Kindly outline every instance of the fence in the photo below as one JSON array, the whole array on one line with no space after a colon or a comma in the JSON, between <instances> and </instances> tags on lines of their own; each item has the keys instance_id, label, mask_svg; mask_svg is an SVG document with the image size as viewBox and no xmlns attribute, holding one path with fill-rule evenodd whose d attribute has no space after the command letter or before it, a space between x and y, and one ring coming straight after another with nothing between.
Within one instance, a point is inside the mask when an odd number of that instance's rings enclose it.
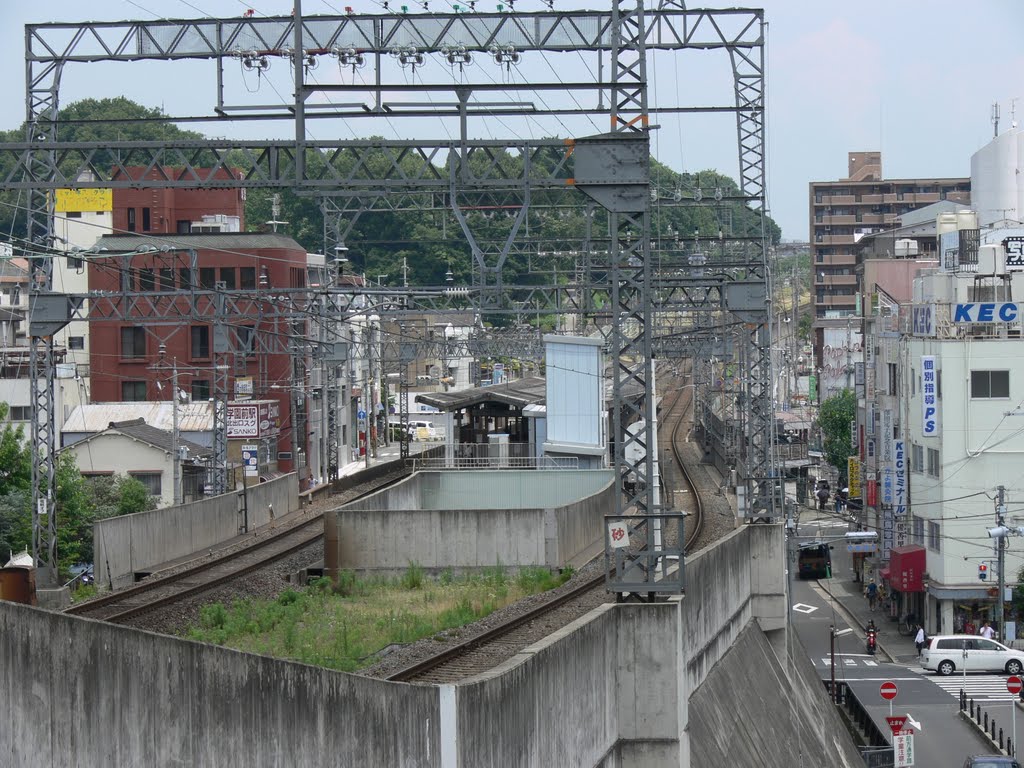
<instances>
[{"instance_id":1,"label":"fence","mask_svg":"<svg viewBox=\"0 0 1024 768\"><path fill-rule=\"evenodd\" d=\"M1002 726L997 726L997 719L982 708L980 703L976 704L973 698L968 699L966 692L961 688L959 699L959 708L962 716L966 718L983 732L1001 752L1012 757L1015 753L1015 745L1012 738L1008 735L1004 735L1004 730ZM1012 707L1017 707L1016 698L1007 697L1007 702ZM1012 712L1006 715L1007 719L1013 717ZM1024 691L1020 699L1024 701Z\"/></svg>"},{"instance_id":2,"label":"fence","mask_svg":"<svg viewBox=\"0 0 1024 768\"><path fill-rule=\"evenodd\" d=\"M870 768L892 768L896 762L893 748L884 732L878 726L845 681L836 681L836 689L833 695L831 681L824 680L825 686L836 705L844 711L847 717L859 731L867 743L860 750L866 766Z\"/></svg>"},{"instance_id":3,"label":"fence","mask_svg":"<svg viewBox=\"0 0 1024 768\"><path fill-rule=\"evenodd\" d=\"M579 457L532 457L511 457L495 456L478 458L470 457L455 457L451 459L438 458L414 459L413 464L414 471L427 470L460 469L519 469L562 470L579 468Z\"/></svg>"}]
</instances>

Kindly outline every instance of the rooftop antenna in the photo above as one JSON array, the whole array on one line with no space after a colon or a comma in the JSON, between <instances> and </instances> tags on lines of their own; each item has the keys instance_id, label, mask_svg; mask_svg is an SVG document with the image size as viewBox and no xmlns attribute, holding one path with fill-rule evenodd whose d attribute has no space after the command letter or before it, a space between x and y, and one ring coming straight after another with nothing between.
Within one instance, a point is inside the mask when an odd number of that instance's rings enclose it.
<instances>
[{"instance_id":1,"label":"rooftop antenna","mask_svg":"<svg viewBox=\"0 0 1024 768\"><path fill-rule=\"evenodd\" d=\"M991 119L993 124L994 130L993 134L994 138L998 136L998 128L1000 113L1000 108L998 102L994 102L992 106L992 114Z\"/></svg>"},{"instance_id":2,"label":"rooftop antenna","mask_svg":"<svg viewBox=\"0 0 1024 768\"><path fill-rule=\"evenodd\" d=\"M1017 122L1015 118L1015 105L1019 98L1020 97L1015 97L1010 99L1011 111L1011 129L1016 129L1018 126Z\"/></svg>"}]
</instances>

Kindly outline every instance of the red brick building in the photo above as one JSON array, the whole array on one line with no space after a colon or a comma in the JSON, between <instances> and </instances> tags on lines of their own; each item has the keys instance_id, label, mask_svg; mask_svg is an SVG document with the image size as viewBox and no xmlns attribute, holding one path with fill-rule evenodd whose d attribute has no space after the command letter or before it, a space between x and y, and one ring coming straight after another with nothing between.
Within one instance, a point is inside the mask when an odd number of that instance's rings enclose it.
<instances>
[{"instance_id":1,"label":"red brick building","mask_svg":"<svg viewBox=\"0 0 1024 768\"><path fill-rule=\"evenodd\" d=\"M91 401L170 400L170 363L177 361L180 387L198 401L212 397L215 364L227 365L229 399L233 399L238 379L251 378L253 399L279 401L281 430L277 450L291 453L293 428L297 429L298 446L308 455L308 405L304 403L293 420L291 405L292 359L287 353L287 339L307 337L308 321L278 321L269 309L262 317L252 310L237 318L226 318L226 354L214 361L214 324L201 318L214 310L209 302L198 301L192 309L192 290L212 290L220 284L226 293L264 289L269 303L273 289L306 287L306 251L290 237L275 233L219 233L154 235L141 233L105 236L96 243L103 257L90 259L89 290L117 294L127 290L151 294L148 300L122 304L121 313L137 316L138 321L103 320L90 316ZM148 220L151 228L180 220L194 221L198 206L180 209L151 205ZM172 190L141 190L115 194L114 222L127 220L126 208L145 209L143 196ZM282 458L278 469L291 472L293 461ZM260 337L275 343L260 345ZM140 223L142 214L135 213L135 222ZM181 197L183 190L177 190L174 199Z\"/></svg>"},{"instance_id":2,"label":"red brick building","mask_svg":"<svg viewBox=\"0 0 1024 768\"><path fill-rule=\"evenodd\" d=\"M114 233L185 234L203 231L242 232L245 228L244 212L245 189L237 188L215 189L195 189L150 187L142 189L115 189L113 193L113 229ZM183 170L169 167L152 168L147 172L145 168L133 166L126 169L127 173L116 173L114 179L129 177L135 180L163 181L188 178ZM230 178L231 171L221 169L214 173L215 178Z\"/></svg>"}]
</instances>

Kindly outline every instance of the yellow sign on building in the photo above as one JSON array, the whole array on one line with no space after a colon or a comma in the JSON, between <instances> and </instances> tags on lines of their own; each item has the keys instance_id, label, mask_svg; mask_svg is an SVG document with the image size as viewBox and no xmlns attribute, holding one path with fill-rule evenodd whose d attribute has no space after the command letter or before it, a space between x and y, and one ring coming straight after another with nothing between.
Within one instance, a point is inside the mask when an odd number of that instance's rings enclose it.
<instances>
[{"instance_id":1,"label":"yellow sign on building","mask_svg":"<svg viewBox=\"0 0 1024 768\"><path fill-rule=\"evenodd\" d=\"M849 496L852 498L864 498L861 486L860 458L851 456L847 458L848 466L848 480Z\"/></svg>"},{"instance_id":2,"label":"yellow sign on building","mask_svg":"<svg viewBox=\"0 0 1024 768\"><path fill-rule=\"evenodd\" d=\"M56 193L55 208L57 212L107 212L112 211L112 189L88 188L86 189L58 189Z\"/></svg>"}]
</instances>

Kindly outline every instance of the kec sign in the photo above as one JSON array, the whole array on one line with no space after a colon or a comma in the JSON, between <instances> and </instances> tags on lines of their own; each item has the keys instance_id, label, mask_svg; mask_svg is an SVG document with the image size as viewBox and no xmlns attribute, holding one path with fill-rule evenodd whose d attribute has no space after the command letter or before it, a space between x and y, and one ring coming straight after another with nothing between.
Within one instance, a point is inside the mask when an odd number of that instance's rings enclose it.
<instances>
[{"instance_id":1,"label":"kec sign","mask_svg":"<svg viewBox=\"0 0 1024 768\"><path fill-rule=\"evenodd\" d=\"M983 302L981 303L964 303L956 305L954 316L954 323L978 323L1015 322L1020 317L1017 303L1011 302L996 303L992 302Z\"/></svg>"}]
</instances>

